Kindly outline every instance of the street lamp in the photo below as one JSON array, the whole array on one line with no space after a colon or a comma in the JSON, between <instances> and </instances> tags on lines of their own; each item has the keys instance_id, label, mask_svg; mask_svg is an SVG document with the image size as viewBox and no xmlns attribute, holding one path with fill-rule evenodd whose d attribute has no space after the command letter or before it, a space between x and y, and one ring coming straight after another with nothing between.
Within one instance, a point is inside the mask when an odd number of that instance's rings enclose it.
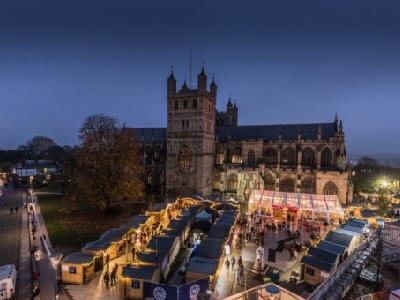
<instances>
[{"instance_id":1,"label":"street lamp","mask_svg":"<svg viewBox=\"0 0 400 300\"><path fill-rule=\"evenodd\" d=\"M57 299L57 275L58 263L59 263L61 259L63 254L59 253L56 253L49 256L49 257L51 260L53 268L54 266L55 272L55 286L54 284L55 290L55 295L54 299Z\"/></svg>"}]
</instances>

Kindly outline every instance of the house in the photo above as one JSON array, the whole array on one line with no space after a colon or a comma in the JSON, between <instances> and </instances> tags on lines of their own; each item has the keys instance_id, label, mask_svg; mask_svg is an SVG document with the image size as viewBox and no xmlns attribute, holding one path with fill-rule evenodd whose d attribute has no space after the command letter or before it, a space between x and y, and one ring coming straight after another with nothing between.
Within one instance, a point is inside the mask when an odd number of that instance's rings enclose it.
<instances>
[{"instance_id":1,"label":"house","mask_svg":"<svg viewBox=\"0 0 400 300\"><path fill-rule=\"evenodd\" d=\"M320 284L334 272L336 268L334 263L330 263L316 257L308 255L303 255L301 261L303 270L301 271L304 275L304 281L309 284L312 285Z\"/></svg>"},{"instance_id":2,"label":"house","mask_svg":"<svg viewBox=\"0 0 400 300\"><path fill-rule=\"evenodd\" d=\"M327 233L325 240L326 241L343 246L347 248L348 254L351 254L356 247L357 240L356 236L340 232L332 231L332 230Z\"/></svg>"},{"instance_id":3,"label":"house","mask_svg":"<svg viewBox=\"0 0 400 300\"><path fill-rule=\"evenodd\" d=\"M143 299L144 288L144 282L150 282L159 283L160 275L159 268L155 266L142 265L136 266L128 265L122 272L121 277L119 293L119 298L122 299L127 298L132 299L139 300Z\"/></svg>"}]
</instances>

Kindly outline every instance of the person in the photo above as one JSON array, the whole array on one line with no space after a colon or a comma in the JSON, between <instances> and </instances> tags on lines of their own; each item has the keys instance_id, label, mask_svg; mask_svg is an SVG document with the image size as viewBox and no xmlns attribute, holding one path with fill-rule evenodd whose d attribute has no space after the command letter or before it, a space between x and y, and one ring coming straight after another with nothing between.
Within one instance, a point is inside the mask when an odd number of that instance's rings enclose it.
<instances>
[{"instance_id":1,"label":"person","mask_svg":"<svg viewBox=\"0 0 400 300\"><path fill-rule=\"evenodd\" d=\"M240 268L237 268L236 272L236 276L237 284L241 283L240 282Z\"/></svg>"},{"instance_id":2,"label":"person","mask_svg":"<svg viewBox=\"0 0 400 300\"><path fill-rule=\"evenodd\" d=\"M226 268L228 273L230 264L228 257L225 262Z\"/></svg>"},{"instance_id":3,"label":"person","mask_svg":"<svg viewBox=\"0 0 400 300\"><path fill-rule=\"evenodd\" d=\"M15 207L15 212L18 213L18 206Z\"/></svg>"},{"instance_id":4,"label":"person","mask_svg":"<svg viewBox=\"0 0 400 300\"><path fill-rule=\"evenodd\" d=\"M105 281L106 288L108 288L109 278L110 280L108 272L106 269L103 279L104 277L104 283Z\"/></svg>"},{"instance_id":5,"label":"person","mask_svg":"<svg viewBox=\"0 0 400 300\"><path fill-rule=\"evenodd\" d=\"M107 252L106 257L107 271L109 268L109 263L110 257L108 253Z\"/></svg>"},{"instance_id":6,"label":"person","mask_svg":"<svg viewBox=\"0 0 400 300\"><path fill-rule=\"evenodd\" d=\"M13 214L13 208L11 206L10 210L10 213Z\"/></svg>"},{"instance_id":7,"label":"person","mask_svg":"<svg viewBox=\"0 0 400 300\"><path fill-rule=\"evenodd\" d=\"M232 256L231 260L232 270L234 270L234 266L236 261L234 256Z\"/></svg>"},{"instance_id":8,"label":"person","mask_svg":"<svg viewBox=\"0 0 400 300\"><path fill-rule=\"evenodd\" d=\"M116 285L116 269L114 268L111 273L111 285L114 286Z\"/></svg>"},{"instance_id":9,"label":"person","mask_svg":"<svg viewBox=\"0 0 400 300\"><path fill-rule=\"evenodd\" d=\"M238 260L238 265L241 266L243 265L242 259L241 255Z\"/></svg>"},{"instance_id":10,"label":"person","mask_svg":"<svg viewBox=\"0 0 400 300\"><path fill-rule=\"evenodd\" d=\"M34 297L39 295L40 293L40 289L38 285L36 285L33 291L33 295Z\"/></svg>"}]
</instances>

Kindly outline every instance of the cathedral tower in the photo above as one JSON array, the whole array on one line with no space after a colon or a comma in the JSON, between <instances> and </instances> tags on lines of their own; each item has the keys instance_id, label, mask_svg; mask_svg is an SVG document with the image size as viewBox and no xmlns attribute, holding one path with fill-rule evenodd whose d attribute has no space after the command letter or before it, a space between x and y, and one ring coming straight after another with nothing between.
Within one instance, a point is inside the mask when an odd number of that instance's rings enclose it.
<instances>
[{"instance_id":1,"label":"cathedral tower","mask_svg":"<svg viewBox=\"0 0 400 300\"><path fill-rule=\"evenodd\" d=\"M188 87L185 80L181 89L176 92L176 80L172 71L167 81L168 116L167 161L167 171L166 182L167 196L182 195L192 195L196 194L202 196L210 195L212 192L212 175L210 171L213 165L215 149L215 130L217 87L213 80L210 86L210 91L207 90L207 78L203 67L201 72L198 76L197 89L192 89L192 87Z\"/></svg>"}]
</instances>

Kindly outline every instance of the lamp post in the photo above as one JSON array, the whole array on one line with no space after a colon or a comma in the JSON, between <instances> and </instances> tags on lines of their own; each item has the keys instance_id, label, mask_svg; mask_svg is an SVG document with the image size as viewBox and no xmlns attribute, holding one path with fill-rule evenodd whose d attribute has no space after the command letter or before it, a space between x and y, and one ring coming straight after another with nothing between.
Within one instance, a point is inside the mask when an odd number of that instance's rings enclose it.
<instances>
[{"instance_id":1,"label":"lamp post","mask_svg":"<svg viewBox=\"0 0 400 300\"><path fill-rule=\"evenodd\" d=\"M58 264L60 261L62 257L62 254L60 253L56 253L49 256L49 257L51 260L53 266L55 270L55 286L54 284L55 290L55 295L54 299L57 299L57 274Z\"/></svg>"}]
</instances>

